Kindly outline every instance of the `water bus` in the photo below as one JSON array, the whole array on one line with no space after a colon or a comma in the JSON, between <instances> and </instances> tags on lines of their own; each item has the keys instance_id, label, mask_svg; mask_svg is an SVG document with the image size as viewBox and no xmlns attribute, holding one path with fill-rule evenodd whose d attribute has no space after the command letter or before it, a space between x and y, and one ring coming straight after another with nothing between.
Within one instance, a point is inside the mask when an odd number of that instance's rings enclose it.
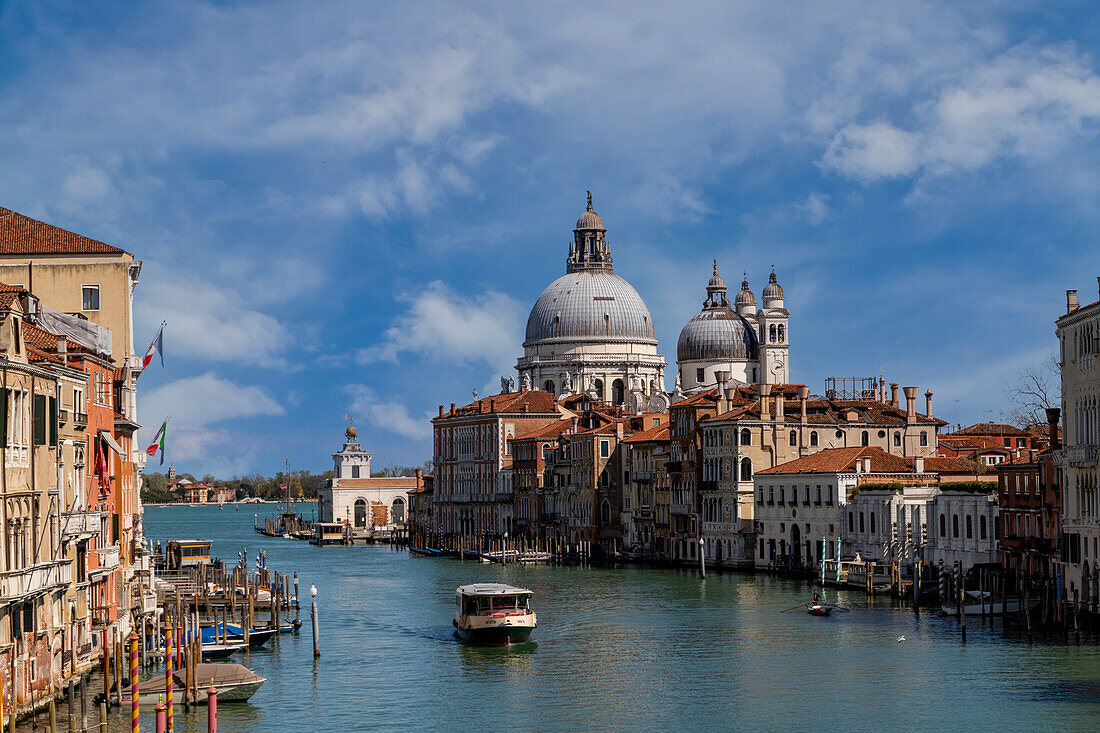
<instances>
[{"instance_id":1,"label":"water bus","mask_svg":"<svg viewBox=\"0 0 1100 733\"><path fill-rule=\"evenodd\" d=\"M465 641L474 643L503 644L521 643L527 641L537 624L536 614L530 609L531 590L497 583L477 583L456 588L456 616L453 622L457 635Z\"/></svg>"}]
</instances>

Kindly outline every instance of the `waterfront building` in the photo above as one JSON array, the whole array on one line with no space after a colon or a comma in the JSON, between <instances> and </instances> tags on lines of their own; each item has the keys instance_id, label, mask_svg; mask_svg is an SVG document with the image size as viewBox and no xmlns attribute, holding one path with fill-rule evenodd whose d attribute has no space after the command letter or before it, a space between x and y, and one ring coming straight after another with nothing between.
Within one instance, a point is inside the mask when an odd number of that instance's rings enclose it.
<instances>
[{"instance_id":1,"label":"waterfront building","mask_svg":"<svg viewBox=\"0 0 1100 733\"><path fill-rule=\"evenodd\" d=\"M522 391L542 390L556 396L583 393L615 406L629 406L632 410L667 411L669 401L663 385L664 358L659 354L652 316L641 296L627 281L614 273L610 246L601 217L594 211L590 194L587 207L577 221L566 262L566 273L547 286L534 304L527 322L523 356L516 362Z\"/></svg>"},{"instance_id":2,"label":"waterfront building","mask_svg":"<svg viewBox=\"0 0 1100 733\"><path fill-rule=\"evenodd\" d=\"M561 520L560 514L548 511L546 505L548 480L552 480L546 457L555 450L561 437L572 429L572 421L559 420L517 437L512 441L514 504L513 510L515 535L530 540L551 538L550 528L559 524Z\"/></svg>"},{"instance_id":3,"label":"waterfront building","mask_svg":"<svg viewBox=\"0 0 1100 733\"><path fill-rule=\"evenodd\" d=\"M1052 449L1041 452L1033 451L1028 459L998 465L996 471L998 478L998 503L1000 512L999 537L1000 562L1005 569L1014 572L1022 571L1030 576L1053 580L1058 568L1060 557L1062 494L1060 480L1061 470L1056 467ZM1048 410L1052 447L1058 450L1057 429L1060 410L1053 408Z\"/></svg>"},{"instance_id":4,"label":"waterfront building","mask_svg":"<svg viewBox=\"0 0 1100 733\"><path fill-rule=\"evenodd\" d=\"M732 307L726 296L727 288L715 261L712 275L706 287L707 295L701 311L682 328L677 345L677 384L686 393L718 385L718 374L722 373L739 385L787 383L789 374L788 311L784 305L784 293L773 270L763 291L762 306L758 311L755 297L745 279Z\"/></svg>"},{"instance_id":5,"label":"waterfront building","mask_svg":"<svg viewBox=\"0 0 1100 733\"><path fill-rule=\"evenodd\" d=\"M358 440L356 427L350 424L345 431L345 441L341 450L333 455L333 478L327 479L318 492L317 515L320 522L341 522L357 530L403 527L407 519L410 493L419 489L423 482L422 470L417 469L414 477L372 477L370 468L371 454L363 450Z\"/></svg>"},{"instance_id":6,"label":"waterfront building","mask_svg":"<svg viewBox=\"0 0 1100 733\"><path fill-rule=\"evenodd\" d=\"M671 553L668 560L694 562L697 557L699 530L699 496L698 489L702 473L701 450L700 423L705 419L714 416L718 410L720 389L716 387L698 393L678 401L671 406L669 412L669 435L670 457L666 465L669 476Z\"/></svg>"},{"instance_id":7,"label":"waterfront building","mask_svg":"<svg viewBox=\"0 0 1100 733\"><path fill-rule=\"evenodd\" d=\"M434 495L436 532L461 537L499 536L512 531L514 499L512 480L512 442L516 437L570 417L571 413L557 403L552 394L542 389L487 396L457 409L452 402L449 411L440 406L438 416L432 420L433 432Z\"/></svg>"},{"instance_id":8,"label":"waterfront building","mask_svg":"<svg viewBox=\"0 0 1100 733\"><path fill-rule=\"evenodd\" d=\"M1063 556L1066 585L1069 599L1077 596L1086 609L1100 609L1100 472L1097 467L1100 456L1100 348L1100 300L1084 306L1079 304L1076 290L1067 290L1067 312L1056 321L1056 331L1059 342L1058 357L1060 368L1064 445L1055 454L1056 465L1062 471L1063 503Z\"/></svg>"},{"instance_id":9,"label":"waterfront building","mask_svg":"<svg viewBox=\"0 0 1100 733\"><path fill-rule=\"evenodd\" d=\"M633 556L642 559L663 559L669 550L666 545L668 537L658 530L667 530L669 525L669 513L667 460L670 448L668 419L625 438L623 442L626 452L626 495L623 502L624 546Z\"/></svg>"},{"instance_id":10,"label":"waterfront building","mask_svg":"<svg viewBox=\"0 0 1100 733\"><path fill-rule=\"evenodd\" d=\"M1022 429L1011 425L989 421L969 426L950 433L943 433L939 438L938 455L949 457L959 457L968 458L988 466L994 466L1007 460L1016 460L1027 457L1029 451L1037 446L1034 433L1031 429Z\"/></svg>"},{"instance_id":11,"label":"waterfront building","mask_svg":"<svg viewBox=\"0 0 1100 733\"><path fill-rule=\"evenodd\" d=\"M408 524L410 546L417 547L435 546L430 541L435 530L433 497L434 493L434 477L430 475L422 476L421 486L409 491Z\"/></svg>"}]
</instances>

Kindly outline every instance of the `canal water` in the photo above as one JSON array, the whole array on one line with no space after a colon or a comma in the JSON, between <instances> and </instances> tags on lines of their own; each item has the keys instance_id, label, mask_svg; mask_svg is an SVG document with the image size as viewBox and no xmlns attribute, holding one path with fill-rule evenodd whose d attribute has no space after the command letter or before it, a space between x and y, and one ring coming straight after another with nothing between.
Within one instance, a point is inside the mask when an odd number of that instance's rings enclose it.
<instances>
[{"instance_id":1,"label":"canal water","mask_svg":"<svg viewBox=\"0 0 1100 733\"><path fill-rule=\"evenodd\" d=\"M827 618L812 618L803 611L782 612L808 597L805 584L770 577L709 573L705 581L687 570L506 566L421 557L379 546L316 547L303 542L262 537L252 531L254 512L276 512L272 505L146 508L146 536L154 540L195 537L213 540L214 554L231 561L246 547L251 567L257 550L267 550L268 568L300 573L304 625L300 635L282 635L271 650L254 651L238 660L269 679L249 703L221 707L221 731L513 730L821 729L1100 730L1100 646L1029 643L971 623L963 646L956 621L877 602L870 608L862 592L839 595L854 610ZM505 582L531 588L540 623L530 644L509 648L478 648L458 644L452 632L455 587L477 581ZM308 619L308 587L318 586L322 655L314 662ZM205 731L205 707L178 719L177 731Z\"/></svg>"}]
</instances>

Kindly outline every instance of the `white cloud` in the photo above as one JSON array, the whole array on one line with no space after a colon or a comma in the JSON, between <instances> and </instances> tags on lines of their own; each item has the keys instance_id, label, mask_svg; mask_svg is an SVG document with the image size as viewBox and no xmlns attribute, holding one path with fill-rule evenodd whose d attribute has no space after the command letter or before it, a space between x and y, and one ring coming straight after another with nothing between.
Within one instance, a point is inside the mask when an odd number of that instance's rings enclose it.
<instances>
[{"instance_id":1,"label":"white cloud","mask_svg":"<svg viewBox=\"0 0 1100 733\"><path fill-rule=\"evenodd\" d=\"M910 114L917 120L909 131L887 120L847 125L834 136L823 157L824 165L845 175L866 180L906 177L916 174L939 176L978 170L1010 157L1043 161L1065 150L1077 139L1095 137L1100 121L1100 80L1085 58L1070 47L1036 49L1026 45L1013 48L970 72L957 83L940 87L931 99L915 103Z\"/></svg>"},{"instance_id":2,"label":"white cloud","mask_svg":"<svg viewBox=\"0 0 1100 733\"><path fill-rule=\"evenodd\" d=\"M163 416L172 416L172 425L203 426L231 419L261 416L275 416L285 414L285 409L268 391L259 386L241 385L218 377L210 371L201 375L178 380L139 394L140 410L146 425L142 432L152 434L159 425Z\"/></svg>"},{"instance_id":3,"label":"white cloud","mask_svg":"<svg viewBox=\"0 0 1100 733\"><path fill-rule=\"evenodd\" d=\"M173 356L212 361L243 362L263 366L284 365L282 356L292 341L290 331L276 318L248 307L235 290L220 288L209 283L183 278L168 280L159 277L145 284L138 290L141 297L140 320L151 335L156 323L167 321L165 332L165 351Z\"/></svg>"},{"instance_id":4,"label":"white cloud","mask_svg":"<svg viewBox=\"0 0 1100 733\"><path fill-rule=\"evenodd\" d=\"M352 385L346 388L352 399L351 409L354 416L365 416L367 422L377 428L389 432L414 440L428 440L431 436L431 414L416 419L410 415L406 406L400 403L379 401L374 390L362 385Z\"/></svg>"},{"instance_id":5,"label":"white cloud","mask_svg":"<svg viewBox=\"0 0 1100 733\"><path fill-rule=\"evenodd\" d=\"M471 364L483 363L503 374L511 373L517 356L517 345L522 343L522 313L520 305L512 298L502 293L491 291L479 296L466 297L454 292L441 282L434 281L418 292L403 297L410 307L408 311L397 318L379 343L358 352L358 363L367 364L381 360L397 362L400 354L409 353L432 357L442 363L461 362Z\"/></svg>"}]
</instances>

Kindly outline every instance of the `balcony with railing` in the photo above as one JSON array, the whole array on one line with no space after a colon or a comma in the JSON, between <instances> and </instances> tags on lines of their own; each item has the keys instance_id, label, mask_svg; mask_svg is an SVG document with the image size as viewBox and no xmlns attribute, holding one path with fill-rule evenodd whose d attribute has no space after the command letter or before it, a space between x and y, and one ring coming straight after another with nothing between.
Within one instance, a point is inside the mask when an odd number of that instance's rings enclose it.
<instances>
[{"instance_id":1,"label":"balcony with railing","mask_svg":"<svg viewBox=\"0 0 1100 733\"><path fill-rule=\"evenodd\" d=\"M73 412L73 420L76 427L80 428L87 427L88 421L88 417L87 413L79 412Z\"/></svg>"},{"instance_id":2,"label":"balcony with railing","mask_svg":"<svg viewBox=\"0 0 1100 733\"><path fill-rule=\"evenodd\" d=\"M72 537L82 535L94 535L100 531L100 512L82 512L62 513L61 518L61 531L63 537Z\"/></svg>"},{"instance_id":3,"label":"balcony with railing","mask_svg":"<svg viewBox=\"0 0 1100 733\"><path fill-rule=\"evenodd\" d=\"M1097 466L1097 446L1089 445L1068 445L1063 448L1064 459L1069 466L1077 468L1091 468Z\"/></svg>"},{"instance_id":4,"label":"balcony with railing","mask_svg":"<svg viewBox=\"0 0 1100 733\"><path fill-rule=\"evenodd\" d=\"M7 601L16 600L26 595L39 593L50 588L69 585L71 581L72 560L59 560L54 562L41 563L21 569L0 573L0 600Z\"/></svg>"},{"instance_id":5,"label":"balcony with railing","mask_svg":"<svg viewBox=\"0 0 1100 733\"><path fill-rule=\"evenodd\" d=\"M120 564L120 555L118 545L114 545L109 547L97 550L100 566L99 571L104 572L110 571L118 568Z\"/></svg>"}]
</instances>

